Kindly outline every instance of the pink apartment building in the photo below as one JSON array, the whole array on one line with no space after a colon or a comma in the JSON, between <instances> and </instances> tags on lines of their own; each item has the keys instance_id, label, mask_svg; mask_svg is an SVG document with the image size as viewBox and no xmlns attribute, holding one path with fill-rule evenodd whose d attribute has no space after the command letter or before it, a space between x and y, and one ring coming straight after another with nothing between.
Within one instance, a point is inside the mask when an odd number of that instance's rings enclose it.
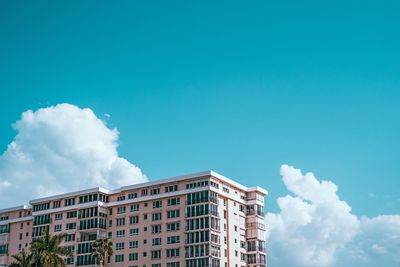
<instances>
[{"instance_id":1,"label":"pink apartment building","mask_svg":"<svg viewBox=\"0 0 400 267\"><path fill-rule=\"evenodd\" d=\"M106 266L151 267L196 267L205 266L220 267L266 266L266 250L264 212L264 201L267 191L259 187L249 188L212 171L199 173L151 182L122 187L115 190L96 188L32 200L29 206L22 206L0 210L0 266L6 266L12 262L11 256L29 247L32 239L39 237L47 230L52 234L66 233L63 245L73 252L73 256L65 259L67 266L97 266L96 261L91 255L91 245L94 240L108 237L113 241L114 253L108 260Z\"/></svg>"}]
</instances>

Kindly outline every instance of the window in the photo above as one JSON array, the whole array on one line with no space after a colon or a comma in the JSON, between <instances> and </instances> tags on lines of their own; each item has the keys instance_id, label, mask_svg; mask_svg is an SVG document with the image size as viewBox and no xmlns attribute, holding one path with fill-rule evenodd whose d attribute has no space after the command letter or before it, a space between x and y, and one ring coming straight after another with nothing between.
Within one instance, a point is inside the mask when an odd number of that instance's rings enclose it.
<instances>
[{"instance_id":1,"label":"window","mask_svg":"<svg viewBox=\"0 0 400 267\"><path fill-rule=\"evenodd\" d=\"M116 236L119 238L126 236L125 235L125 230L120 230L116 232Z\"/></svg>"},{"instance_id":2,"label":"window","mask_svg":"<svg viewBox=\"0 0 400 267\"><path fill-rule=\"evenodd\" d=\"M240 253L240 257L242 262L245 262L246 260L246 254L244 253Z\"/></svg>"},{"instance_id":3,"label":"window","mask_svg":"<svg viewBox=\"0 0 400 267\"><path fill-rule=\"evenodd\" d=\"M167 205L170 206L179 205L180 203L180 198L178 197L176 198L171 198L166 201L168 202Z\"/></svg>"},{"instance_id":4,"label":"window","mask_svg":"<svg viewBox=\"0 0 400 267\"><path fill-rule=\"evenodd\" d=\"M169 262L171 263L167 263L167 267L180 267L180 262ZM220 266L218 265L211 265L214 266ZM206 266L205 264L204 266Z\"/></svg>"},{"instance_id":5,"label":"window","mask_svg":"<svg viewBox=\"0 0 400 267\"><path fill-rule=\"evenodd\" d=\"M180 228L180 223L178 222L174 223L167 223L167 232L176 231L178 231Z\"/></svg>"},{"instance_id":6,"label":"window","mask_svg":"<svg viewBox=\"0 0 400 267\"><path fill-rule=\"evenodd\" d=\"M177 210L173 210L167 211L167 217L168 219L172 218L176 218L180 217L180 211L178 208Z\"/></svg>"},{"instance_id":7,"label":"window","mask_svg":"<svg viewBox=\"0 0 400 267\"><path fill-rule=\"evenodd\" d=\"M153 235L155 233L160 233L161 231L161 225L152 225L152 231Z\"/></svg>"},{"instance_id":8,"label":"window","mask_svg":"<svg viewBox=\"0 0 400 267\"><path fill-rule=\"evenodd\" d=\"M138 241L136 240L134 241L130 241L129 243L129 247L130 249L137 248L138 248Z\"/></svg>"},{"instance_id":9,"label":"window","mask_svg":"<svg viewBox=\"0 0 400 267\"><path fill-rule=\"evenodd\" d=\"M136 192L134 193L129 193L128 195L128 199L132 199L137 198L137 193Z\"/></svg>"},{"instance_id":10,"label":"window","mask_svg":"<svg viewBox=\"0 0 400 267\"><path fill-rule=\"evenodd\" d=\"M131 212L138 211L139 211L139 204L135 204L131 205L130 209L131 207Z\"/></svg>"},{"instance_id":11,"label":"window","mask_svg":"<svg viewBox=\"0 0 400 267\"><path fill-rule=\"evenodd\" d=\"M95 259L95 258L90 255L78 255L77 257L76 266L89 265L94 265L96 264Z\"/></svg>"},{"instance_id":12,"label":"window","mask_svg":"<svg viewBox=\"0 0 400 267\"><path fill-rule=\"evenodd\" d=\"M0 255L7 254L8 252L8 244L2 244L4 245L0 245Z\"/></svg>"},{"instance_id":13,"label":"window","mask_svg":"<svg viewBox=\"0 0 400 267\"><path fill-rule=\"evenodd\" d=\"M152 189L151 189L150 193L151 195L155 195L160 194L160 188L154 188Z\"/></svg>"},{"instance_id":14,"label":"window","mask_svg":"<svg viewBox=\"0 0 400 267\"><path fill-rule=\"evenodd\" d=\"M161 245L161 238L153 238L152 241L152 246L157 246Z\"/></svg>"},{"instance_id":15,"label":"window","mask_svg":"<svg viewBox=\"0 0 400 267\"><path fill-rule=\"evenodd\" d=\"M151 259L160 259L161 257L161 250L155 250L151 251Z\"/></svg>"},{"instance_id":16,"label":"window","mask_svg":"<svg viewBox=\"0 0 400 267\"><path fill-rule=\"evenodd\" d=\"M130 216L130 224L138 224L139 222L139 216L137 215L135 216Z\"/></svg>"},{"instance_id":17,"label":"window","mask_svg":"<svg viewBox=\"0 0 400 267\"><path fill-rule=\"evenodd\" d=\"M75 234L69 234L65 235L64 241L67 242L75 241Z\"/></svg>"},{"instance_id":18,"label":"window","mask_svg":"<svg viewBox=\"0 0 400 267\"><path fill-rule=\"evenodd\" d=\"M171 244L180 243L180 236L171 236L167 237L167 244Z\"/></svg>"},{"instance_id":19,"label":"window","mask_svg":"<svg viewBox=\"0 0 400 267\"><path fill-rule=\"evenodd\" d=\"M78 218L84 218L97 217L98 215L98 207L94 207L90 208L80 209L78 212Z\"/></svg>"},{"instance_id":20,"label":"window","mask_svg":"<svg viewBox=\"0 0 400 267\"><path fill-rule=\"evenodd\" d=\"M207 229L207 231L203 231L186 233L186 243L189 244L208 242L210 237L210 233Z\"/></svg>"},{"instance_id":21,"label":"window","mask_svg":"<svg viewBox=\"0 0 400 267\"><path fill-rule=\"evenodd\" d=\"M179 257L180 252L179 249L180 248L176 248L172 249L167 249L166 252L166 256L167 258L174 257Z\"/></svg>"},{"instance_id":22,"label":"window","mask_svg":"<svg viewBox=\"0 0 400 267\"><path fill-rule=\"evenodd\" d=\"M50 209L50 202L46 202L48 203L45 203L33 205L33 212L45 210Z\"/></svg>"},{"instance_id":23,"label":"window","mask_svg":"<svg viewBox=\"0 0 400 267\"><path fill-rule=\"evenodd\" d=\"M56 225L54 227L54 232L60 232L62 229L62 225L60 224Z\"/></svg>"},{"instance_id":24,"label":"window","mask_svg":"<svg viewBox=\"0 0 400 267\"><path fill-rule=\"evenodd\" d=\"M118 255L115 255L115 262L123 262L124 260L124 255L122 254Z\"/></svg>"},{"instance_id":25,"label":"window","mask_svg":"<svg viewBox=\"0 0 400 267\"><path fill-rule=\"evenodd\" d=\"M199 187L203 187L208 185L208 180L204 180L206 181L202 181L190 183L186 184L186 189L190 189Z\"/></svg>"},{"instance_id":26,"label":"window","mask_svg":"<svg viewBox=\"0 0 400 267\"><path fill-rule=\"evenodd\" d=\"M215 182L211 181L211 183L210 183L212 187L219 189L219 184Z\"/></svg>"},{"instance_id":27,"label":"window","mask_svg":"<svg viewBox=\"0 0 400 267\"><path fill-rule=\"evenodd\" d=\"M148 194L148 190L146 189L142 189L141 191L141 195L144 196L146 196Z\"/></svg>"},{"instance_id":28,"label":"window","mask_svg":"<svg viewBox=\"0 0 400 267\"><path fill-rule=\"evenodd\" d=\"M153 208L161 208L162 206L162 201L160 200L156 201L153 201Z\"/></svg>"},{"instance_id":29,"label":"window","mask_svg":"<svg viewBox=\"0 0 400 267\"><path fill-rule=\"evenodd\" d=\"M120 206L122 207L118 207L117 210L117 214L125 213L126 211L126 207L124 206Z\"/></svg>"},{"instance_id":30,"label":"window","mask_svg":"<svg viewBox=\"0 0 400 267\"><path fill-rule=\"evenodd\" d=\"M245 210L244 205L240 204L239 208L240 212L244 212Z\"/></svg>"},{"instance_id":31,"label":"window","mask_svg":"<svg viewBox=\"0 0 400 267\"><path fill-rule=\"evenodd\" d=\"M192 206L188 206L186 209L187 218L188 217L193 217L211 214L211 215L218 216L218 206L211 204L200 204L202 205Z\"/></svg>"},{"instance_id":32,"label":"window","mask_svg":"<svg viewBox=\"0 0 400 267\"><path fill-rule=\"evenodd\" d=\"M76 229L76 223L75 222L73 223L67 223L66 226L66 230L69 230Z\"/></svg>"},{"instance_id":33,"label":"window","mask_svg":"<svg viewBox=\"0 0 400 267\"><path fill-rule=\"evenodd\" d=\"M206 190L208 191L203 191L187 194L186 199L187 199L187 203L188 205L202 203L211 201L212 202L218 204L217 195L217 193L210 191Z\"/></svg>"},{"instance_id":34,"label":"window","mask_svg":"<svg viewBox=\"0 0 400 267\"><path fill-rule=\"evenodd\" d=\"M116 225L119 226L124 226L125 224L125 218L117 218L116 221Z\"/></svg>"},{"instance_id":35,"label":"window","mask_svg":"<svg viewBox=\"0 0 400 267\"><path fill-rule=\"evenodd\" d=\"M130 229L130 236L135 236L139 235L139 228L134 228Z\"/></svg>"},{"instance_id":36,"label":"window","mask_svg":"<svg viewBox=\"0 0 400 267\"><path fill-rule=\"evenodd\" d=\"M246 206L246 215L255 215L255 214L259 216L264 217L264 207L260 205L248 205L250 206Z\"/></svg>"},{"instance_id":37,"label":"window","mask_svg":"<svg viewBox=\"0 0 400 267\"><path fill-rule=\"evenodd\" d=\"M122 195L117 197L117 201L121 201L125 200L125 195Z\"/></svg>"},{"instance_id":38,"label":"window","mask_svg":"<svg viewBox=\"0 0 400 267\"><path fill-rule=\"evenodd\" d=\"M123 250L124 248L124 242L120 242L116 243L116 250Z\"/></svg>"},{"instance_id":39,"label":"window","mask_svg":"<svg viewBox=\"0 0 400 267\"><path fill-rule=\"evenodd\" d=\"M211 242L213 242L219 244L219 235L211 234Z\"/></svg>"},{"instance_id":40,"label":"window","mask_svg":"<svg viewBox=\"0 0 400 267\"><path fill-rule=\"evenodd\" d=\"M53 204L53 208L57 208L61 207L61 201L54 201Z\"/></svg>"},{"instance_id":41,"label":"window","mask_svg":"<svg viewBox=\"0 0 400 267\"><path fill-rule=\"evenodd\" d=\"M250 264L255 264L256 262L256 254L248 254L247 257L247 263Z\"/></svg>"},{"instance_id":42,"label":"window","mask_svg":"<svg viewBox=\"0 0 400 267\"><path fill-rule=\"evenodd\" d=\"M138 259L138 253L130 253L129 256L129 261L137 261Z\"/></svg>"},{"instance_id":43,"label":"window","mask_svg":"<svg viewBox=\"0 0 400 267\"><path fill-rule=\"evenodd\" d=\"M210 226L212 227L211 228L219 231L219 220L215 218L211 217L203 217L199 218L195 218L186 220L186 230L188 231L202 229L210 228Z\"/></svg>"},{"instance_id":44,"label":"window","mask_svg":"<svg viewBox=\"0 0 400 267\"><path fill-rule=\"evenodd\" d=\"M65 264L68 265L73 265L74 263L74 258L72 257L68 257L64 259Z\"/></svg>"},{"instance_id":45,"label":"window","mask_svg":"<svg viewBox=\"0 0 400 267\"><path fill-rule=\"evenodd\" d=\"M79 199L79 203L84 203L98 201L98 194L89 194L91 195L80 196Z\"/></svg>"},{"instance_id":46,"label":"window","mask_svg":"<svg viewBox=\"0 0 400 267\"><path fill-rule=\"evenodd\" d=\"M171 186L167 186L166 185L165 190L166 193L171 192L178 191L178 185L169 185Z\"/></svg>"},{"instance_id":47,"label":"window","mask_svg":"<svg viewBox=\"0 0 400 267\"><path fill-rule=\"evenodd\" d=\"M159 213L153 213L152 216L152 221L158 221L162 219L162 215L160 211Z\"/></svg>"},{"instance_id":48,"label":"window","mask_svg":"<svg viewBox=\"0 0 400 267\"><path fill-rule=\"evenodd\" d=\"M33 225L38 225L49 224L51 221L50 214L46 214L42 215L34 216Z\"/></svg>"},{"instance_id":49,"label":"window","mask_svg":"<svg viewBox=\"0 0 400 267\"><path fill-rule=\"evenodd\" d=\"M77 211L69 211L71 212L67 212L67 219L72 218L78 217L77 216Z\"/></svg>"}]
</instances>

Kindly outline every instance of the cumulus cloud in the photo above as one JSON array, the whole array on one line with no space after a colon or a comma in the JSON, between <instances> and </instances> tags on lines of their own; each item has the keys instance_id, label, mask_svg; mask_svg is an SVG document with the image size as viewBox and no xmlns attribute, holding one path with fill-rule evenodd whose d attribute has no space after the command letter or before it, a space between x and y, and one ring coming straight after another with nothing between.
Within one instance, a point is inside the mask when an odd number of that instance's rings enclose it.
<instances>
[{"instance_id":1,"label":"cumulus cloud","mask_svg":"<svg viewBox=\"0 0 400 267\"><path fill-rule=\"evenodd\" d=\"M357 236L345 247L347 248L338 252L337 259L337 265L340 266L366 266L370 267L381 266L389 267L400 266L400 215L381 215L372 218L364 217L360 219L361 228Z\"/></svg>"},{"instance_id":2,"label":"cumulus cloud","mask_svg":"<svg viewBox=\"0 0 400 267\"><path fill-rule=\"evenodd\" d=\"M26 201L35 197L99 186L107 188L114 188L124 185L147 181L147 178L138 167L118 155L117 151L119 134L118 129L111 129L88 108L83 109L71 104L61 104L41 109L35 111L30 110L23 112L20 119L12 127L18 132L14 138L0 158L0 198L2 205L6 206L18 204L22 201ZM23 196L23 198L14 199L14 195Z\"/></svg>"},{"instance_id":3,"label":"cumulus cloud","mask_svg":"<svg viewBox=\"0 0 400 267\"><path fill-rule=\"evenodd\" d=\"M351 207L337 196L338 187L330 181L320 181L311 173L302 174L301 170L287 165L282 165L280 171L284 183L291 195L278 198L277 202L280 209L280 213L270 213L266 215L268 246L269 266L338 266L375 266L379 263L385 262L387 267L392 266L399 266L400 262L398 252L400 245L400 215L379 216L374 218L360 218L351 213Z\"/></svg>"}]
</instances>

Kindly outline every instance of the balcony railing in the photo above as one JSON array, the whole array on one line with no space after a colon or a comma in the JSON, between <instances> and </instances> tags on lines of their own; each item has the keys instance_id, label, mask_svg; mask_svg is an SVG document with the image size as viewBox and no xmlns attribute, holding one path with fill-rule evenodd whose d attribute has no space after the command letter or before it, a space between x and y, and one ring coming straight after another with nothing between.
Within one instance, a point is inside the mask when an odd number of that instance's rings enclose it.
<instances>
[{"instance_id":1,"label":"balcony railing","mask_svg":"<svg viewBox=\"0 0 400 267\"><path fill-rule=\"evenodd\" d=\"M246 215L249 216L255 215L259 216L264 217L265 215L263 211L257 211L257 212L253 210L248 210L250 211L246 211Z\"/></svg>"}]
</instances>

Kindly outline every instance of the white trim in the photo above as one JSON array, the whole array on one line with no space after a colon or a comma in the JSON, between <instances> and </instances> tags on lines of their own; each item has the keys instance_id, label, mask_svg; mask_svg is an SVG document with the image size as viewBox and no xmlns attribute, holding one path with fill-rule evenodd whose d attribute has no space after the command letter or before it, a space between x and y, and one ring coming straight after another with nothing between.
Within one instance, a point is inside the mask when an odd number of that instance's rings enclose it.
<instances>
[{"instance_id":1,"label":"white trim","mask_svg":"<svg viewBox=\"0 0 400 267\"><path fill-rule=\"evenodd\" d=\"M97 188L92 188L73 192L60 194L47 197L30 200L30 204L36 204L49 201L60 199L63 199L80 195L84 194L95 193L102 193L109 194L110 192L110 190L102 188L103 187L95 187Z\"/></svg>"},{"instance_id":2,"label":"white trim","mask_svg":"<svg viewBox=\"0 0 400 267\"><path fill-rule=\"evenodd\" d=\"M118 189L112 190L111 189L111 194L119 193L125 191L153 186L154 185L163 184L182 181L197 178L208 176L211 176L211 171L207 171L203 172L200 172L186 175L163 179L151 181L152 182L140 183L136 184L127 186L124 186Z\"/></svg>"},{"instance_id":3,"label":"white trim","mask_svg":"<svg viewBox=\"0 0 400 267\"><path fill-rule=\"evenodd\" d=\"M33 212L32 213L33 216L41 215L45 214L63 212L68 210L72 210L84 208L93 207L103 206L104 204L103 202L99 201L92 201L94 202L89 202L63 207L53 209L49 209Z\"/></svg>"},{"instance_id":4,"label":"white trim","mask_svg":"<svg viewBox=\"0 0 400 267\"><path fill-rule=\"evenodd\" d=\"M27 221L31 221L33 220L33 216L26 216L28 217L23 217L11 219L3 221L0 221L0 225L4 225L18 222Z\"/></svg>"},{"instance_id":5,"label":"white trim","mask_svg":"<svg viewBox=\"0 0 400 267\"><path fill-rule=\"evenodd\" d=\"M63 199L80 195L92 193L103 193L108 195L115 194L130 190L144 188L156 185L160 185L203 177L209 177L214 178L222 182L237 188L243 191L248 192L257 191L265 195L268 194L267 190L257 186L255 187L247 187L224 176L212 170L207 170L209 171L205 171L191 174L164 179L156 180L148 182L125 186L121 187L117 189L110 190L100 187L93 188L61 194L42 198L34 199L29 202L31 205L56 200ZM0 210L0 213L16 210L17 207L11 208ZM26 209L31 207L27 206L19 206L18 208L23 207ZM57 209L50 209L46 211L54 212ZM110 205L109 203L106 205Z\"/></svg>"},{"instance_id":6,"label":"white trim","mask_svg":"<svg viewBox=\"0 0 400 267\"><path fill-rule=\"evenodd\" d=\"M238 187L237 188L247 192L256 191L260 191L261 193L268 194L267 190L257 186L255 187L247 187L220 174L213 171L209 171L211 176L212 176L219 179L220 180L234 186L234 187Z\"/></svg>"},{"instance_id":7,"label":"white trim","mask_svg":"<svg viewBox=\"0 0 400 267\"><path fill-rule=\"evenodd\" d=\"M259 187L260 186L257 186L253 187L248 188L248 190L246 191L250 192L257 191L263 193L265 196L268 195L268 191L263 188Z\"/></svg>"},{"instance_id":8,"label":"white trim","mask_svg":"<svg viewBox=\"0 0 400 267\"><path fill-rule=\"evenodd\" d=\"M0 209L0 214L3 213L5 213L15 211L28 209L31 207L27 205L19 205L21 206L17 206L8 208Z\"/></svg>"},{"instance_id":9,"label":"white trim","mask_svg":"<svg viewBox=\"0 0 400 267\"><path fill-rule=\"evenodd\" d=\"M140 202L156 200L162 198L173 197L188 194L186 193L191 193L198 192L212 189L208 186L203 186L205 187L198 187L190 189L185 189L172 192L156 194L157 195L148 195L141 197L119 201L109 202L104 204L104 207L112 207L116 206L123 205Z\"/></svg>"}]
</instances>

